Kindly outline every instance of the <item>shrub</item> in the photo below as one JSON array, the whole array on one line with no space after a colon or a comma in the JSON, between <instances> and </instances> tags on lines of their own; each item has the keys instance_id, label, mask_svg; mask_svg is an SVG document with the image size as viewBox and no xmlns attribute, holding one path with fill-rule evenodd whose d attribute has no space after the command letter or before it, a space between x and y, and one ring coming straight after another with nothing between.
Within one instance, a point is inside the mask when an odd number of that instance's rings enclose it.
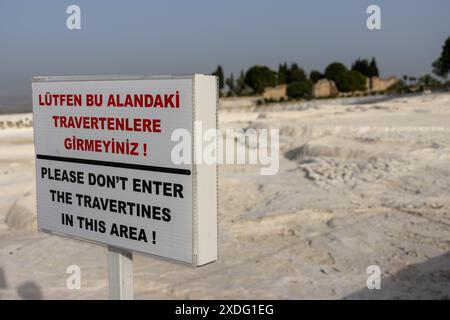
<instances>
[{"instance_id":1,"label":"shrub","mask_svg":"<svg viewBox=\"0 0 450 320\"><path fill-rule=\"evenodd\" d=\"M312 84L310 80L304 79L306 80L293 82L287 85L287 96L291 99L307 99L311 98L312 86Z\"/></svg>"},{"instance_id":2,"label":"shrub","mask_svg":"<svg viewBox=\"0 0 450 320\"><path fill-rule=\"evenodd\" d=\"M339 75L335 81L336 85L341 92L347 92L362 91L366 90L366 77L359 72L357 71L351 70L353 71L347 71Z\"/></svg>"}]
</instances>

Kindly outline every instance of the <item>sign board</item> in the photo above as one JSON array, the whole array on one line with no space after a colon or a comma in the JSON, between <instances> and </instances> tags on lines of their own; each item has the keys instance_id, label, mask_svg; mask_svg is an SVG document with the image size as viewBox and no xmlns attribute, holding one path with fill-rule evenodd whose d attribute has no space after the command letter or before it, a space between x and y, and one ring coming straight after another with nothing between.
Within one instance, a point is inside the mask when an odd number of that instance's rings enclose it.
<instances>
[{"instance_id":1,"label":"sign board","mask_svg":"<svg viewBox=\"0 0 450 320\"><path fill-rule=\"evenodd\" d=\"M199 266L215 261L217 257L217 174L216 165L196 164L194 148L199 137L193 122L200 121L204 130L216 127L217 85L215 76L197 75L185 76L137 77L35 77L32 84L33 98L34 132L36 160L38 228L43 231L63 235ZM173 133L180 128L182 133L190 134L187 151L190 160L180 163L172 159L174 147L178 142L173 140Z\"/></svg>"}]
</instances>

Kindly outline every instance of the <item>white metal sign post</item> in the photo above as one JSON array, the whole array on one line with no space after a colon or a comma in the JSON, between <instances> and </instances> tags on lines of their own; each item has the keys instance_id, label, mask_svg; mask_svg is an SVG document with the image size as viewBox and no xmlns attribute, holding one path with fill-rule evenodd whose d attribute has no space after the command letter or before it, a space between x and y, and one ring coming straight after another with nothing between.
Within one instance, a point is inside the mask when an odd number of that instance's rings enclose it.
<instances>
[{"instance_id":1,"label":"white metal sign post","mask_svg":"<svg viewBox=\"0 0 450 320\"><path fill-rule=\"evenodd\" d=\"M131 300L134 298L133 285L133 259L131 251L126 251L116 248L112 247L108 247L109 287L109 291L110 299L117 300Z\"/></svg>"},{"instance_id":2,"label":"white metal sign post","mask_svg":"<svg viewBox=\"0 0 450 320\"><path fill-rule=\"evenodd\" d=\"M210 263L217 260L217 165L203 163L198 148L201 144L202 134L195 124L199 122L202 131L216 129L217 87L215 76L197 75L183 76L133 77L35 77L32 84L37 187L38 228L42 231L106 245L109 251L110 297L117 299L129 299L133 297L132 282L132 251L188 264L195 267Z\"/></svg>"}]
</instances>

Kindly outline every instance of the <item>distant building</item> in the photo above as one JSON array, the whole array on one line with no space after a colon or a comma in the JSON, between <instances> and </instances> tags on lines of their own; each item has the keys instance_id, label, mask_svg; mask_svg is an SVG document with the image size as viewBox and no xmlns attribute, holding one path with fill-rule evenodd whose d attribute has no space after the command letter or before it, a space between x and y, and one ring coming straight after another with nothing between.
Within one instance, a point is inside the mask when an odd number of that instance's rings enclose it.
<instances>
[{"instance_id":1,"label":"distant building","mask_svg":"<svg viewBox=\"0 0 450 320\"><path fill-rule=\"evenodd\" d=\"M263 98L269 100L279 100L286 99L287 97L287 86L286 84L282 84L275 87L269 87L265 88L263 95Z\"/></svg>"},{"instance_id":2,"label":"distant building","mask_svg":"<svg viewBox=\"0 0 450 320\"><path fill-rule=\"evenodd\" d=\"M338 95L338 90L335 84L332 80L325 79L321 79L314 84L312 93L314 98L321 98L332 97Z\"/></svg>"},{"instance_id":3,"label":"distant building","mask_svg":"<svg viewBox=\"0 0 450 320\"><path fill-rule=\"evenodd\" d=\"M399 79L393 76L392 76L385 79L384 79L377 77L371 77L370 80L370 91L373 92L381 92L385 91L394 84L399 81Z\"/></svg>"}]
</instances>

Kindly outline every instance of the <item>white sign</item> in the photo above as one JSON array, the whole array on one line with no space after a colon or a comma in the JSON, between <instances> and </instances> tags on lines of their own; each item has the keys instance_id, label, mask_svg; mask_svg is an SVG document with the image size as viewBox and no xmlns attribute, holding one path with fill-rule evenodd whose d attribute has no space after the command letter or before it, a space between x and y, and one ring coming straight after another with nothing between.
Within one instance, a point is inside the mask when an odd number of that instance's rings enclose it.
<instances>
[{"instance_id":1,"label":"white sign","mask_svg":"<svg viewBox=\"0 0 450 320\"><path fill-rule=\"evenodd\" d=\"M35 77L32 84L37 185L38 226L40 230L175 260L198 266L217 260L217 173L215 165L195 164L194 160L196 137L194 121L201 121L203 129L216 128L217 85L215 76L192 75L186 76L149 77ZM191 135L191 163L174 164L171 158L172 149L176 143L171 140L172 131L182 128Z\"/></svg>"}]
</instances>

